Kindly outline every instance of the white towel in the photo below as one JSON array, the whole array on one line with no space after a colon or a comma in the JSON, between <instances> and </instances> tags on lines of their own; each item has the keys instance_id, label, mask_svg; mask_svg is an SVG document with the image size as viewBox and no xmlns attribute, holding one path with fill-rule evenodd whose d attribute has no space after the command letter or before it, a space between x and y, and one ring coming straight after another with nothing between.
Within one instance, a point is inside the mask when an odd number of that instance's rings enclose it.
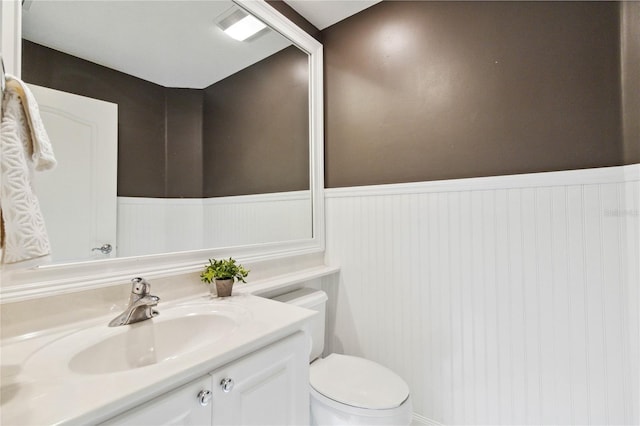
<instances>
[{"instance_id":1,"label":"white towel","mask_svg":"<svg viewBox=\"0 0 640 426\"><path fill-rule=\"evenodd\" d=\"M2 110L0 128L0 209L1 216L0 239L2 250L1 264L11 264L30 261L50 255L50 246L44 220L32 183L34 170L46 170L55 167L56 163L51 144L41 119L38 106L32 93L22 81L8 74L5 90L2 97Z\"/></svg>"}]
</instances>

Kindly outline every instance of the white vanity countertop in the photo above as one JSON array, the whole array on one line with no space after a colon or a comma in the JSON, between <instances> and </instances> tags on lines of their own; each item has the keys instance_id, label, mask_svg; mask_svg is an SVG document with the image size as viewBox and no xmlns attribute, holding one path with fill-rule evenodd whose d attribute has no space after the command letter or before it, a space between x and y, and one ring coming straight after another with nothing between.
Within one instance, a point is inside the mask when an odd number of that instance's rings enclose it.
<instances>
[{"instance_id":1,"label":"white vanity countertop","mask_svg":"<svg viewBox=\"0 0 640 426\"><path fill-rule=\"evenodd\" d=\"M113 333L114 328L107 327L110 316L88 321L73 328L67 327L40 333L34 337L24 336L1 341L1 382L0 423L7 426L67 424L95 424L106 420L124 411L202 376L230 362L302 329L306 322L316 312L246 294L239 294L225 299L212 299L207 295L158 305L161 320L163 311L182 305L218 304L223 308L236 309L244 312L242 324L222 340L200 344L197 350L190 351L159 363L124 371L102 374L82 374L72 371L62 359L68 359L68 354L54 355L48 360L36 362L42 355L42 349L75 332L91 327L99 334Z\"/></svg>"}]
</instances>

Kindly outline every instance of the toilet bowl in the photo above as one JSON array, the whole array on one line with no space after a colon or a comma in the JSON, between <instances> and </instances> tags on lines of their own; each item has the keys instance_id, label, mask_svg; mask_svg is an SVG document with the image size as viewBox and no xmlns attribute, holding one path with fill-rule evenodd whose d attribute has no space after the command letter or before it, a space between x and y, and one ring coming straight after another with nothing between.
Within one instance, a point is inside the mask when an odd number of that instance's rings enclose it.
<instances>
[{"instance_id":1,"label":"toilet bowl","mask_svg":"<svg viewBox=\"0 0 640 426\"><path fill-rule=\"evenodd\" d=\"M324 358L319 358L324 348L325 314L327 294L319 290L303 288L274 298L279 301L318 311L320 313L312 319L307 330L311 339L310 368L310 416L312 425L393 425L402 426L411 424L412 410L409 388L405 381L388 368L364 358L338 354L331 354Z\"/></svg>"}]
</instances>

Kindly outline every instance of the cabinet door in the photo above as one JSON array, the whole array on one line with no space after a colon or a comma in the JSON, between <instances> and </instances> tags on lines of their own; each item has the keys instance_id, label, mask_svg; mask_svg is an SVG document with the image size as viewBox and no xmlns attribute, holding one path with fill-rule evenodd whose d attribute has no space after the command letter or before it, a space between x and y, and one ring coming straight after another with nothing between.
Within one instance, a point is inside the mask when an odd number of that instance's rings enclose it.
<instances>
[{"instance_id":1,"label":"cabinet door","mask_svg":"<svg viewBox=\"0 0 640 426\"><path fill-rule=\"evenodd\" d=\"M211 373L213 384L213 425L241 425L245 426L256 425L302 425L309 424L309 404L308 381L309 374L307 338L300 332L295 334L217 370Z\"/></svg>"},{"instance_id":2,"label":"cabinet door","mask_svg":"<svg viewBox=\"0 0 640 426\"><path fill-rule=\"evenodd\" d=\"M211 379L208 375L204 377L163 395L107 421L102 425L117 425L140 426L155 425L178 426L198 426L211 425L212 407L211 401L205 398L202 405L199 396L200 392L210 390Z\"/></svg>"}]
</instances>

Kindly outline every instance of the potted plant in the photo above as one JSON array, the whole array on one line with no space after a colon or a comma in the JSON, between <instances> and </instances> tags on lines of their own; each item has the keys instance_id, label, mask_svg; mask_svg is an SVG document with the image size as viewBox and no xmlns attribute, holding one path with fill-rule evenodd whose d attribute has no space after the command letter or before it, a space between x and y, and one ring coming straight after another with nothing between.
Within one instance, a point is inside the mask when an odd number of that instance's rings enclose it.
<instances>
[{"instance_id":1,"label":"potted plant","mask_svg":"<svg viewBox=\"0 0 640 426\"><path fill-rule=\"evenodd\" d=\"M231 295L233 285L236 280L246 283L245 279L250 271L246 270L242 265L236 263L236 260L230 257L229 259L215 260L217 259L209 259L209 264L205 266L203 271L200 275L201 281L208 284L215 283L217 297L226 297ZM213 295L213 287L211 284L210 290Z\"/></svg>"}]
</instances>

